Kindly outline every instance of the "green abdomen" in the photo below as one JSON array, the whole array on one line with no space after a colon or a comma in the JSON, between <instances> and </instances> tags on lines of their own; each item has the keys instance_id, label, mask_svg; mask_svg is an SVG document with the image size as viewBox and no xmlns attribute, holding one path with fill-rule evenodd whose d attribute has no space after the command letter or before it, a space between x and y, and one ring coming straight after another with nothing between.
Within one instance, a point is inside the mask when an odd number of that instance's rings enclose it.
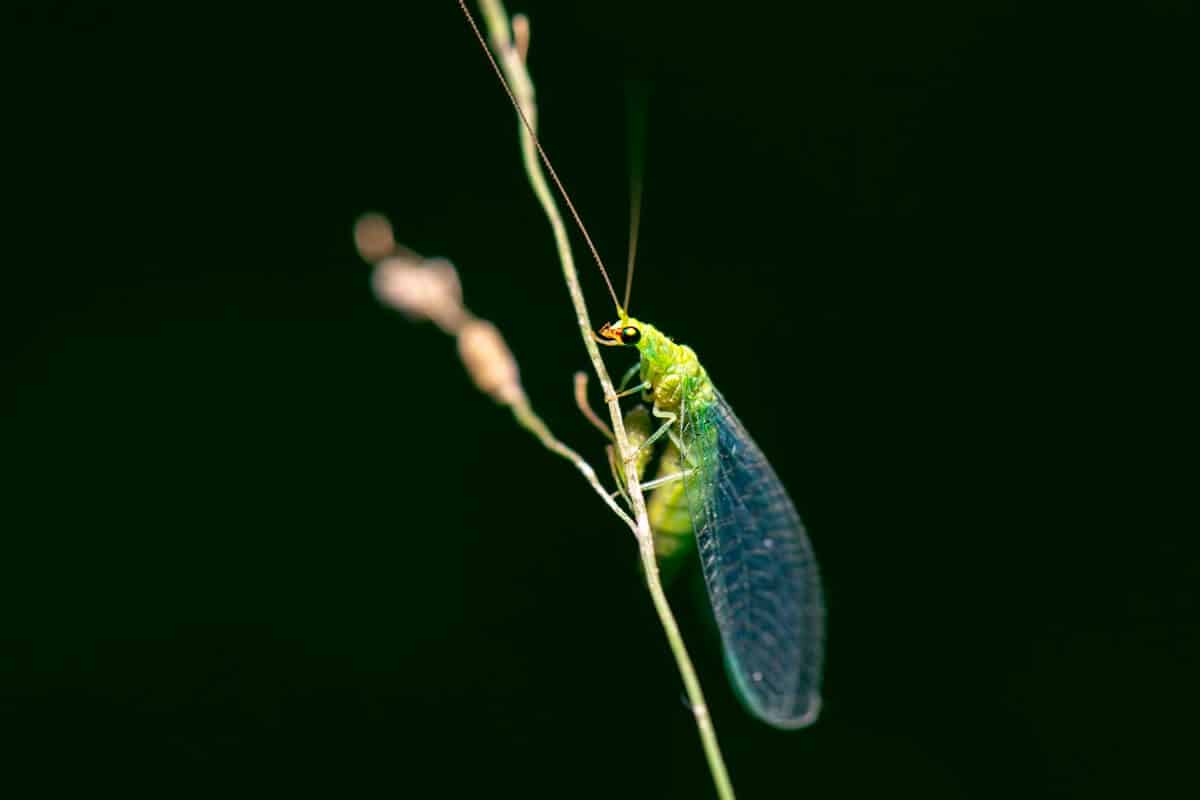
<instances>
[{"instance_id":1,"label":"green abdomen","mask_svg":"<svg viewBox=\"0 0 1200 800\"><path fill-rule=\"evenodd\" d=\"M670 581L694 548L695 541L684 484L681 480L674 480L655 489L650 495L647 502L648 516L654 536L656 554L664 580ZM681 469L679 452L673 443L668 443L660 460L657 478L678 474Z\"/></svg>"}]
</instances>

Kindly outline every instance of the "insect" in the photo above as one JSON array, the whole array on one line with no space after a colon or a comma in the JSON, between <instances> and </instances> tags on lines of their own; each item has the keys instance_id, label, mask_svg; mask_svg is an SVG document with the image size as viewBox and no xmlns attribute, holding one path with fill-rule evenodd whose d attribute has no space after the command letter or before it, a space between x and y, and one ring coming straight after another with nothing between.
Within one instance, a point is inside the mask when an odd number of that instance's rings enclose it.
<instances>
[{"instance_id":1,"label":"insect","mask_svg":"<svg viewBox=\"0 0 1200 800\"><path fill-rule=\"evenodd\" d=\"M707 375L693 350L672 340L649 323L631 317L618 305L618 321L602 326L596 338L613 347L635 347L640 358L636 373L642 382L626 391L643 391L661 425L639 445L643 450L665 435L677 451L681 470L672 481L658 486L656 495L682 486L712 608L721 636L727 665L734 686L752 714L779 728L799 728L815 722L820 706L824 611L819 571L807 534L785 488L761 451Z\"/></svg>"},{"instance_id":2,"label":"insect","mask_svg":"<svg viewBox=\"0 0 1200 800\"><path fill-rule=\"evenodd\" d=\"M649 504L661 543L691 527L732 684L751 714L774 726L793 730L813 723L819 713L825 613L819 571L808 536L787 491L766 458L717 389L691 347L677 343L649 323L628 315L636 225L631 236L631 256L624 303L618 301L611 280L520 106L510 89L510 96L593 253L616 308L617 319L592 334L601 345L636 349L639 360L621 382L620 396L642 392L651 412L632 411L626 418L639 455L633 465L640 476L652 447L667 437L658 477L643 487L655 489ZM662 475L674 465L674 474Z\"/></svg>"}]
</instances>

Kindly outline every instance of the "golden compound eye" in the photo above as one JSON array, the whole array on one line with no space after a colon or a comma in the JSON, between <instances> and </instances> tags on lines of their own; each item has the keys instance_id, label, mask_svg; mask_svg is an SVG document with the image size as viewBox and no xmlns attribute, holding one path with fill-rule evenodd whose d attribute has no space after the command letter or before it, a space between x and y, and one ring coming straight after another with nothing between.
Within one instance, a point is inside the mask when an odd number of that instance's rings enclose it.
<instances>
[{"instance_id":1,"label":"golden compound eye","mask_svg":"<svg viewBox=\"0 0 1200 800\"><path fill-rule=\"evenodd\" d=\"M637 327L629 326L622 329L620 333L620 337L623 344L628 345L634 345L640 340L641 334Z\"/></svg>"}]
</instances>

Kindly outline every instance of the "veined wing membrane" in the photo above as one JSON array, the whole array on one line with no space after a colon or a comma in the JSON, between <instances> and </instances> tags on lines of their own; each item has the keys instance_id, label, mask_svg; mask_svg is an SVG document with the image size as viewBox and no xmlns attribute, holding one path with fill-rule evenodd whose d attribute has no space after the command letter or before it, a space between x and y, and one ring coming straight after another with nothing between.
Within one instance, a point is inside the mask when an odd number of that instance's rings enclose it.
<instances>
[{"instance_id":1,"label":"veined wing membrane","mask_svg":"<svg viewBox=\"0 0 1200 800\"><path fill-rule=\"evenodd\" d=\"M819 572L807 534L786 491L763 454L719 393L713 388L713 402L685 409L680 433L691 470L684 479L692 521L712 608L721 634L728 671L741 698L752 714L779 728L799 728L814 722L819 711L823 645L824 608Z\"/></svg>"}]
</instances>

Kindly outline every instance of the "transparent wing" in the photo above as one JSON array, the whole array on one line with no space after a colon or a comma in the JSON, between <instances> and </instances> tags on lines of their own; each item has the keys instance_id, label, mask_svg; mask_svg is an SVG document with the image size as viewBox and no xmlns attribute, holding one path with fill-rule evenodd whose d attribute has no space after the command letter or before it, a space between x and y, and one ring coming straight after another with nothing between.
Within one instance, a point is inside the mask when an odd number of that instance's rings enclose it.
<instances>
[{"instance_id":1,"label":"transparent wing","mask_svg":"<svg viewBox=\"0 0 1200 800\"><path fill-rule=\"evenodd\" d=\"M730 678L750 712L764 721L780 728L799 728L814 722L820 706L824 611L819 572L806 532L786 491L767 460L722 397L714 389L714 402L683 410L681 436L690 472L683 478L711 605L720 631Z\"/></svg>"}]
</instances>

